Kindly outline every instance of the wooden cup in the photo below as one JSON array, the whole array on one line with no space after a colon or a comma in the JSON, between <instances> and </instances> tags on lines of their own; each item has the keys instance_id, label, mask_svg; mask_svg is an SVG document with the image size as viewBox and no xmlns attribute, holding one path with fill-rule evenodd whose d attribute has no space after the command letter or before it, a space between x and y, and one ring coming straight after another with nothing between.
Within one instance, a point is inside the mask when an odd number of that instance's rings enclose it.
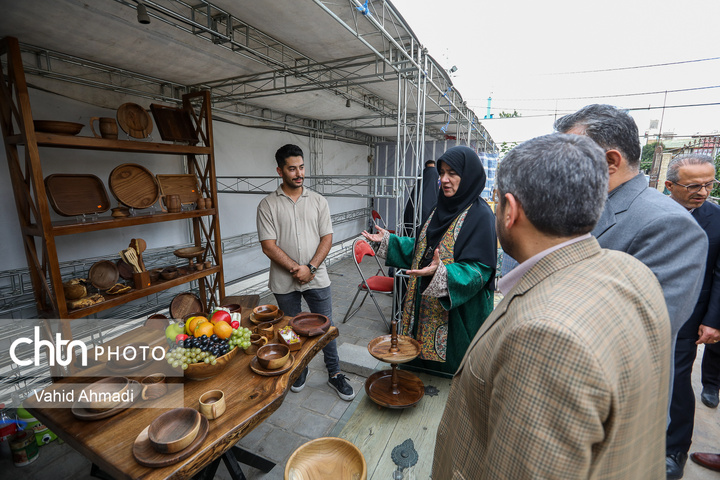
<instances>
[{"instance_id":1,"label":"wooden cup","mask_svg":"<svg viewBox=\"0 0 720 480\"><path fill-rule=\"evenodd\" d=\"M99 138L114 139L118 139L118 127L115 119L110 117L92 117L90 121L91 130L95 137ZM100 134L96 132L93 125L96 120L98 121Z\"/></svg>"},{"instance_id":2,"label":"wooden cup","mask_svg":"<svg viewBox=\"0 0 720 480\"><path fill-rule=\"evenodd\" d=\"M275 332L274 325L268 322L264 322L259 324L255 329L255 333L259 334L265 337L269 343L275 339Z\"/></svg>"},{"instance_id":3,"label":"wooden cup","mask_svg":"<svg viewBox=\"0 0 720 480\"><path fill-rule=\"evenodd\" d=\"M178 213L182 210L181 200L179 195L167 195L166 199L168 212L173 213Z\"/></svg>"},{"instance_id":4,"label":"wooden cup","mask_svg":"<svg viewBox=\"0 0 720 480\"><path fill-rule=\"evenodd\" d=\"M199 411L209 419L216 419L224 413L226 408L226 404L223 390L212 390L202 394L199 400Z\"/></svg>"},{"instance_id":5,"label":"wooden cup","mask_svg":"<svg viewBox=\"0 0 720 480\"><path fill-rule=\"evenodd\" d=\"M255 355L257 351L261 346L265 345L268 341L268 339L262 335L255 333L250 336L251 345L246 349L245 348L245 353L249 355Z\"/></svg>"}]
</instances>

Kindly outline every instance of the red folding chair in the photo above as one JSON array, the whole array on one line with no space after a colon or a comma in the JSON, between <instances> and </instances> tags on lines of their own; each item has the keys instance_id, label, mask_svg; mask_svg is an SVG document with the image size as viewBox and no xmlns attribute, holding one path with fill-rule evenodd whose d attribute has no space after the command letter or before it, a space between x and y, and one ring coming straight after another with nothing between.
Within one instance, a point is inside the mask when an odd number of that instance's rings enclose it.
<instances>
[{"instance_id":1,"label":"red folding chair","mask_svg":"<svg viewBox=\"0 0 720 480\"><path fill-rule=\"evenodd\" d=\"M354 241L352 249L354 261L362 280L342 322L344 323L356 313L362 306L368 295L370 296L387 327L391 328L383 313L373 293L380 293L390 295L393 293L393 278L386 275L372 248L364 239L358 239ZM378 272L374 275L366 278L360 266L363 260L366 256L373 257L378 267ZM363 290L365 294L359 306L352 312L352 308L358 296Z\"/></svg>"},{"instance_id":2,"label":"red folding chair","mask_svg":"<svg viewBox=\"0 0 720 480\"><path fill-rule=\"evenodd\" d=\"M372 210L371 214L373 221L381 227L385 229L390 233L395 234L395 230L390 230L388 229L386 224L379 213L375 210Z\"/></svg>"}]
</instances>

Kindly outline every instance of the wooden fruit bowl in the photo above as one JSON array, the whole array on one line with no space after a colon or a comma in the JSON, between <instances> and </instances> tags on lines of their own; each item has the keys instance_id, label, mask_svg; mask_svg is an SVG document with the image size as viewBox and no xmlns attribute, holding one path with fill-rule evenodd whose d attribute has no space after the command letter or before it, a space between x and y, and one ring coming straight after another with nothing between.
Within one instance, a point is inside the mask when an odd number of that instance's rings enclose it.
<instances>
[{"instance_id":1,"label":"wooden fruit bowl","mask_svg":"<svg viewBox=\"0 0 720 480\"><path fill-rule=\"evenodd\" d=\"M227 365L237 354L240 349L241 348L236 346L233 350L222 356L218 357L215 365L207 364L203 362L191 364L189 364L187 369L184 372L184 378L192 380L204 380L214 377L223 371Z\"/></svg>"},{"instance_id":2,"label":"wooden fruit bowl","mask_svg":"<svg viewBox=\"0 0 720 480\"><path fill-rule=\"evenodd\" d=\"M298 480L366 480L367 471L365 459L359 449L352 443L344 439L333 437L323 437L308 442L301 446L293 453L287 462L284 475L285 479Z\"/></svg>"}]
</instances>

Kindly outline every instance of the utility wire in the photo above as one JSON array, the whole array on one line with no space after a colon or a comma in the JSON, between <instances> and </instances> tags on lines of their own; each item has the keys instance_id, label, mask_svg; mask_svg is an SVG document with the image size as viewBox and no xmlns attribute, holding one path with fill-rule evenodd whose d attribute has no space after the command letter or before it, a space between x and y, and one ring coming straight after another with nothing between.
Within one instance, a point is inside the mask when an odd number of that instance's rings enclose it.
<instances>
[{"instance_id":1,"label":"utility wire","mask_svg":"<svg viewBox=\"0 0 720 480\"><path fill-rule=\"evenodd\" d=\"M678 108L689 108L711 106L716 106L720 105L720 102L715 102L713 103L689 104L658 106L623 108L620 110L635 111L653 110L667 108L665 109ZM577 110L559 110L557 112L552 110L552 113L531 115L522 115L518 117L495 117L482 119L482 121L495 120L503 120L513 118L520 118L518 119L526 118L549 117L561 114L572 113Z\"/></svg>"},{"instance_id":2,"label":"utility wire","mask_svg":"<svg viewBox=\"0 0 720 480\"><path fill-rule=\"evenodd\" d=\"M507 99L499 97L492 100L520 102L527 101L548 101L571 100L581 100L602 98L626 97L652 95L668 93L675 93L720 88L720 85L714 85L712 86L692 87L679 89L644 92L599 95L591 96L569 97L545 98L536 98L532 99L514 98ZM485 99L468 99L468 101L477 100L483 101Z\"/></svg>"},{"instance_id":3,"label":"utility wire","mask_svg":"<svg viewBox=\"0 0 720 480\"><path fill-rule=\"evenodd\" d=\"M641 65L635 66L621 67L602 69L567 72L562 72L541 74L537 74L541 76L564 75L595 73L607 72L649 68L677 65L718 60L720 57L709 57L711 58L706 58L664 63Z\"/></svg>"}]
</instances>

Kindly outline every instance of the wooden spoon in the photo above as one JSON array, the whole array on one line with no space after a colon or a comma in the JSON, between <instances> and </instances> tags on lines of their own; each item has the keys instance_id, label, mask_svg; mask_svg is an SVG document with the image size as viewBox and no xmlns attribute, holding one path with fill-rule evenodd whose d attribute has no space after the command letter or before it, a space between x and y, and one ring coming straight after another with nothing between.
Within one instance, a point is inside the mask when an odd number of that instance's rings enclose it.
<instances>
[{"instance_id":1,"label":"wooden spoon","mask_svg":"<svg viewBox=\"0 0 720 480\"><path fill-rule=\"evenodd\" d=\"M140 273L144 270L141 270L138 261L138 257L136 252L134 248L130 247L124 251L125 257L127 260L134 268L137 273Z\"/></svg>"}]
</instances>

